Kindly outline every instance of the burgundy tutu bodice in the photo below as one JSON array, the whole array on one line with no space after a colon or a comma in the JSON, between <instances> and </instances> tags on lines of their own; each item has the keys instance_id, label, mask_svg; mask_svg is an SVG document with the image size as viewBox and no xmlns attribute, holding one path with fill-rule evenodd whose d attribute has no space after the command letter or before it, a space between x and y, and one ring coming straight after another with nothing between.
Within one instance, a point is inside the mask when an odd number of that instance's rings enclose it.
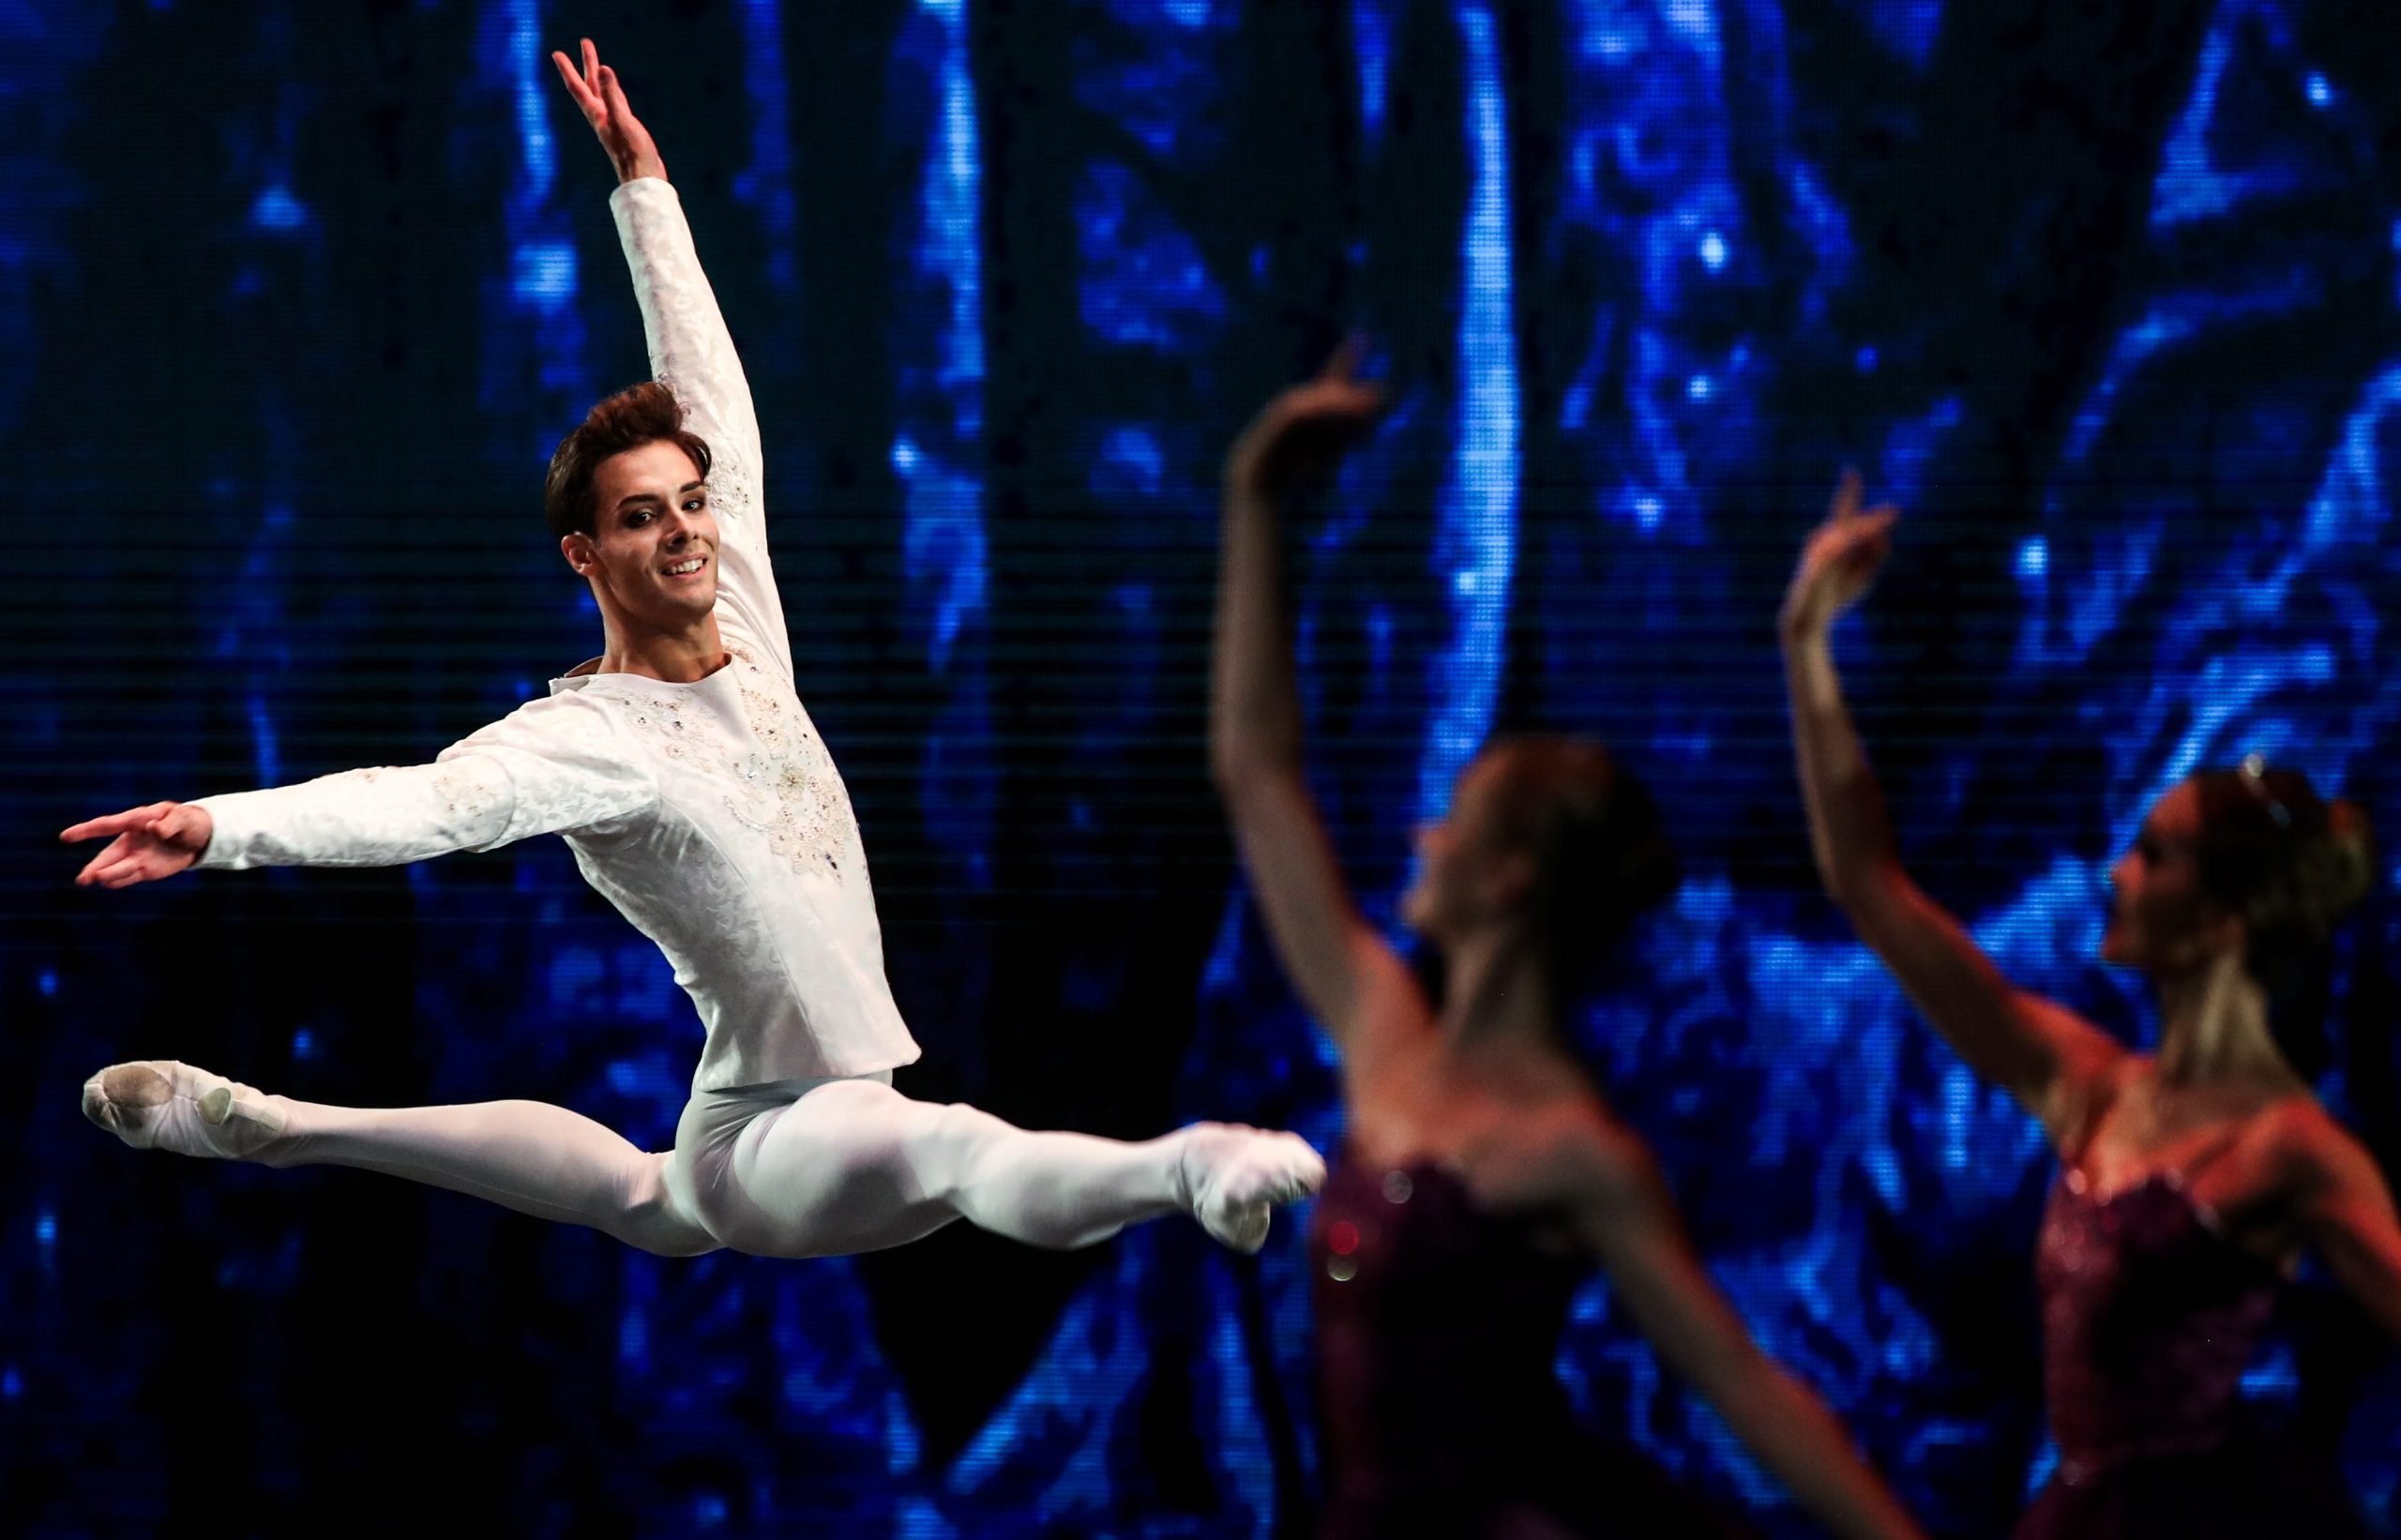
<instances>
[{"instance_id":1,"label":"burgundy tutu bodice","mask_svg":"<svg viewBox=\"0 0 2401 1540\"><path fill-rule=\"evenodd\" d=\"M1328 1492L1323 1536L1442 1536L1497 1540L1515 1535L1732 1536L1748 1532L1677 1489L1664 1473L1635 1452L1591 1438L1578 1424L1554 1368L1572 1296L1590 1267L1575 1256L1541 1246L1532 1226L1484 1211L1458 1177L1430 1161L1395 1169L1366 1166L1346 1155L1335 1165L1316 1207L1310 1236Z\"/></svg>"},{"instance_id":2,"label":"burgundy tutu bodice","mask_svg":"<svg viewBox=\"0 0 2401 1540\"><path fill-rule=\"evenodd\" d=\"M2304 1534L2335 1538L2366 1533L2330 1459L2286 1438L2265 1436L2245 1426L2239 1386L2273 1313L2281 1278L2273 1265L2231 1241L2177 1172L2162 1172L2104 1198L2072 1159L2050 1195L2040 1234L2036 1271L2044 1318L2046 1401L2060 1461L2056 1474L2016 1529L2017 1540L2130 1540L2152 1536L2216 1540Z\"/></svg>"},{"instance_id":3,"label":"burgundy tutu bodice","mask_svg":"<svg viewBox=\"0 0 2401 1540\"><path fill-rule=\"evenodd\" d=\"M2161 1173L2105 1199L2092 1194L2082 1170L2070 1170L2053 1189L2037 1246L2037 1283L2043 1306L2047 1403L2063 1480L2078 1485L2131 1458L2214 1449L2231 1436L2241 1378L2273 1311L2278 1276L2269 1264L2223 1237L2176 1172Z\"/></svg>"}]
</instances>

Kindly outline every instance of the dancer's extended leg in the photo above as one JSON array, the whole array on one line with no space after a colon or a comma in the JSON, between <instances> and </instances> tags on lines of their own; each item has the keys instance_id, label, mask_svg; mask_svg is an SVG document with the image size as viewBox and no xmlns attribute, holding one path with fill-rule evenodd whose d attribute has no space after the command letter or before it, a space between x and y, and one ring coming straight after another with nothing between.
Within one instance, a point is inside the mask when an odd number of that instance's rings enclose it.
<instances>
[{"instance_id":1,"label":"dancer's extended leg","mask_svg":"<svg viewBox=\"0 0 2401 1540\"><path fill-rule=\"evenodd\" d=\"M1062 1248L1095 1244L1135 1221L1189 1212L1230 1246L1254 1251L1265 1239L1270 1205L1304 1197L1322 1181L1323 1164L1309 1145L1291 1135L1213 1124L1131 1144L1078 1134L1025 1131L972 1107L914 1102L876 1080L840 1080L820 1084L791 1102L745 1105L746 1093L702 1094L687 1109L678 1136L677 1178L691 1184L693 1208L726 1245L758 1255L802 1256L859 1252L912 1241L958 1217L1033 1246Z\"/></svg>"},{"instance_id":2,"label":"dancer's extended leg","mask_svg":"<svg viewBox=\"0 0 2401 1540\"><path fill-rule=\"evenodd\" d=\"M84 1090L85 1113L132 1145L278 1165L333 1164L376 1170L470 1194L536 1216L591 1226L650 1252L691 1256L723 1245L762 1256L842 1255L905 1243L959 1217L1037 1246L1069 1247L1094 1244L1141 1219L1189 1212L1225 1244L1253 1251L1265 1240L1270 1205L1310 1193L1323 1178L1322 1161L1295 1136L1205 1124L1135 1144L1067 1133L1026 1132L971 1107L913 1102L878 1078L702 1094L686 1109L673 1155L645 1154L602 1125L564 1109L527 1101L383 1110L340 1108L267 1095L187 1064L159 1061L117 1065L93 1078Z\"/></svg>"},{"instance_id":3,"label":"dancer's extended leg","mask_svg":"<svg viewBox=\"0 0 2401 1540\"><path fill-rule=\"evenodd\" d=\"M719 1245L671 1193L665 1176L669 1155L645 1153L600 1124L563 1108L528 1101L394 1109L351 1109L266 1095L189 1065L155 1060L117 1065L93 1078L83 1089L86 1115L137 1147L250 1160L279 1167L324 1163L378 1171L475 1196L537 1217L589 1226L646 1251L671 1256L699 1255Z\"/></svg>"}]
</instances>

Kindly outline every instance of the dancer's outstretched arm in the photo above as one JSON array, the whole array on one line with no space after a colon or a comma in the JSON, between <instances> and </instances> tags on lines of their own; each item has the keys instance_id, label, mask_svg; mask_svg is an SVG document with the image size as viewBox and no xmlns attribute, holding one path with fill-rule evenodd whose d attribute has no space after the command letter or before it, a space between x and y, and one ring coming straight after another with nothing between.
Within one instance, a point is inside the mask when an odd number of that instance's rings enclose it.
<instances>
[{"instance_id":1,"label":"dancer's outstretched arm","mask_svg":"<svg viewBox=\"0 0 2401 1540\"><path fill-rule=\"evenodd\" d=\"M1211 712L1211 766L1278 957L1304 1002L1345 1053L1355 1048L1357 1021L1375 1016L1373 997L1379 989L1407 987L1403 965L1357 911L1303 776L1301 711L1284 608L1277 524L1279 500L1370 421L1380 405L1380 392L1353 378L1355 355L1348 349L1319 378L1278 395L1237 440L1228 458Z\"/></svg>"},{"instance_id":2,"label":"dancer's outstretched arm","mask_svg":"<svg viewBox=\"0 0 2401 1540\"><path fill-rule=\"evenodd\" d=\"M1743 1441L1813 1515L1838 1535L1894 1540L1920 1533L1910 1517L1856 1449L1843 1425L1814 1391L1761 1351L1693 1250L1654 1158L1639 1139L1588 1107L1578 1106L1512 1128L1505 1150L1487 1150L1474 1161L1479 1197L1498 1209L1564 1214L1581 1244L1604 1265L1613 1298L1623 1304L1665 1364L1709 1401Z\"/></svg>"},{"instance_id":3,"label":"dancer's outstretched arm","mask_svg":"<svg viewBox=\"0 0 2401 1540\"><path fill-rule=\"evenodd\" d=\"M2056 1141L2077 1125L2123 1057L2124 1049L2062 1006L2012 986L1953 916L1920 889L1901 866L1880 793L1845 706L1829 641L1832 625L1864 593L1887 550L1896 509L1862 510L1859 477L1846 473L1828 519L1806 547L1784 604L1781 631L1797 758L1816 863L1830 894L1894 973L1917 1006L1977 1072L2005 1087L2039 1117Z\"/></svg>"},{"instance_id":4,"label":"dancer's outstretched arm","mask_svg":"<svg viewBox=\"0 0 2401 1540\"><path fill-rule=\"evenodd\" d=\"M789 680L793 667L786 627L768 551L762 507L762 442L755 409L743 368L698 257L681 205L651 135L632 112L613 69L600 61L592 41L583 39L581 69L563 52L551 54L564 83L618 173L620 184L611 200L642 313L653 375L672 389L690 427L711 450L709 501L720 532L718 622L740 643L751 643Z\"/></svg>"},{"instance_id":5,"label":"dancer's outstretched arm","mask_svg":"<svg viewBox=\"0 0 2401 1540\"><path fill-rule=\"evenodd\" d=\"M189 868L234 869L261 866L391 866L465 850L484 850L543 833L602 829L636 818L654 804L657 793L642 758L615 747L616 727L603 710L572 695L536 701L443 752L434 763L349 771L286 787L149 806L72 825L60 836L67 842L111 838L76 879L80 884L122 887L168 877Z\"/></svg>"}]
</instances>

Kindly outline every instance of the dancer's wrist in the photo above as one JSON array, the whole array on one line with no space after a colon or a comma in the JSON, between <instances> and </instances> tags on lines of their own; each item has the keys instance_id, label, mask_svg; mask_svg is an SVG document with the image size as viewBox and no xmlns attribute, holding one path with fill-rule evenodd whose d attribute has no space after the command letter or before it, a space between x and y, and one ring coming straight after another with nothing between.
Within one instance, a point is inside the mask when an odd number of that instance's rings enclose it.
<instances>
[{"instance_id":1,"label":"dancer's wrist","mask_svg":"<svg viewBox=\"0 0 2401 1540\"><path fill-rule=\"evenodd\" d=\"M631 155L622 159L614 158L621 186L643 179L669 180L662 159L656 152L644 155Z\"/></svg>"},{"instance_id":2,"label":"dancer's wrist","mask_svg":"<svg viewBox=\"0 0 2401 1540\"><path fill-rule=\"evenodd\" d=\"M1832 616L1815 606L1788 604L1779 614L1778 625L1779 640L1786 650L1797 652L1826 644L1830 634Z\"/></svg>"}]
</instances>

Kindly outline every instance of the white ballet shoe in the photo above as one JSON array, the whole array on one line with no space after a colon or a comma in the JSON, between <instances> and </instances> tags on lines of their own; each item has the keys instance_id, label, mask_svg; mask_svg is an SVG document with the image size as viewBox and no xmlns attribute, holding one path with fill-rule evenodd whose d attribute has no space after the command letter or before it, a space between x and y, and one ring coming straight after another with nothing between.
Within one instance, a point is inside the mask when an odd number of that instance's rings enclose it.
<instances>
[{"instance_id":1,"label":"white ballet shoe","mask_svg":"<svg viewBox=\"0 0 2401 1540\"><path fill-rule=\"evenodd\" d=\"M1315 1150L1298 1136L1284 1132L1265 1132L1238 1125L1201 1124L1185 1128L1178 1170L1185 1202L1196 1218L1216 1240L1238 1251L1254 1254L1263 1246L1269 1230L1273 1205L1296 1201L1319 1189L1326 1176L1323 1161Z\"/></svg>"},{"instance_id":2,"label":"white ballet shoe","mask_svg":"<svg viewBox=\"0 0 2401 1540\"><path fill-rule=\"evenodd\" d=\"M175 1061L135 1061L108 1067L92 1077L82 1089L84 1116L135 1149L162 1149L191 1156L238 1159L252 1156L285 1132L284 1113L255 1089Z\"/></svg>"}]
</instances>

